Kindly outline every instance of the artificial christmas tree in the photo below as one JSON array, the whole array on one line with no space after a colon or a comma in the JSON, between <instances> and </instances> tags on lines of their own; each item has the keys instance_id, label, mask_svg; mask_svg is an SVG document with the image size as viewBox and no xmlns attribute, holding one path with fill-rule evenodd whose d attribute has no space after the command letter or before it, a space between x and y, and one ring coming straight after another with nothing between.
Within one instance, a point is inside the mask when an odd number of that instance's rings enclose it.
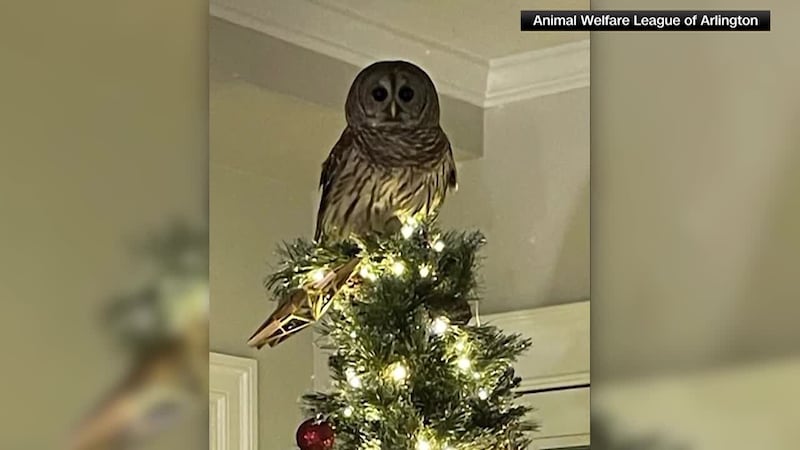
<instances>
[{"instance_id":1,"label":"artificial christmas tree","mask_svg":"<svg viewBox=\"0 0 800 450\"><path fill-rule=\"evenodd\" d=\"M494 327L469 324L471 316L468 302L476 297L477 250L485 243L481 233L440 232L433 221L408 219L399 233L388 237L366 237L325 245L299 240L282 248L283 266L266 281L277 298L284 298L354 259L357 264L339 290L331 294L330 307L321 322L323 345L332 352L329 362L333 390L304 395L304 406L310 421L303 425L333 429L335 436L327 441L337 449L439 450L520 449L528 444L527 432L536 427L524 418L529 409L514 403L518 380L511 365L530 343L517 335L506 335ZM300 448L331 448L314 444L303 447L298 433Z\"/></svg>"},{"instance_id":2,"label":"artificial christmas tree","mask_svg":"<svg viewBox=\"0 0 800 450\"><path fill-rule=\"evenodd\" d=\"M528 443L526 432L536 427L523 419L529 409L513 403L519 381L510 365L530 343L516 335L505 335L494 327L471 325L470 301L476 297L477 252L485 240L480 233L441 232L436 225L437 209L457 185L456 168L449 140L440 126L438 94L430 77L420 67L405 61L383 61L369 65L359 73L350 88L345 106L346 127L322 167L320 182L321 196L314 241L298 240L282 249L283 266L266 281L280 305L247 341L253 347L274 346L321 319L324 345L333 352L329 362L333 383L332 391L305 395L304 404L309 418L296 433L300 450L368 450L474 450L521 449Z\"/></svg>"}]
</instances>

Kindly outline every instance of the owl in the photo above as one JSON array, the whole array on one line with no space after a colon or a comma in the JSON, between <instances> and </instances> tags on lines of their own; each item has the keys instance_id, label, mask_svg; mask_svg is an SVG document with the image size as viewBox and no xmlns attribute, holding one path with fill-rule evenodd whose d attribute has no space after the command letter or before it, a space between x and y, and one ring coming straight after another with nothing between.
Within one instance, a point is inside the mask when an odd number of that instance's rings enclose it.
<instances>
[{"instance_id":1,"label":"owl","mask_svg":"<svg viewBox=\"0 0 800 450\"><path fill-rule=\"evenodd\" d=\"M381 61L368 66L357 75L349 91L345 106L347 126L322 166L320 181L321 197L317 218L315 240L341 240L353 235L375 234L386 235L399 230L402 217L433 214L444 199L448 190L456 187L456 169L449 140L439 124L439 105L437 91L429 76L416 65L403 61Z\"/></svg>"},{"instance_id":2,"label":"owl","mask_svg":"<svg viewBox=\"0 0 800 450\"><path fill-rule=\"evenodd\" d=\"M449 140L439 125L439 106L437 93L433 83L424 71L415 65L404 61L385 61L372 64L358 74L349 91L345 106L347 126L323 164L320 182L322 193L318 211L315 236L317 242L334 241L370 234L385 236L397 231L406 217L434 214L444 199L448 190L456 187L456 169ZM325 278L303 286L279 301L278 307L249 338L248 344L258 349L266 344L274 346L317 321L327 310L335 293L347 282L360 260L355 258L330 271Z\"/></svg>"}]
</instances>

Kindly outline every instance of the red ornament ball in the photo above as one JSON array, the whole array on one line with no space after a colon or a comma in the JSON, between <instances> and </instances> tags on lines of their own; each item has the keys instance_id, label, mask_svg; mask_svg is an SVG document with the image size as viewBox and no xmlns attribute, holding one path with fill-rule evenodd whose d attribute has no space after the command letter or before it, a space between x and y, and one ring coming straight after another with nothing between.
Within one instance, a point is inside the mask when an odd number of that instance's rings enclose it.
<instances>
[{"instance_id":1,"label":"red ornament ball","mask_svg":"<svg viewBox=\"0 0 800 450\"><path fill-rule=\"evenodd\" d=\"M334 431L330 423L323 421L317 421L314 419L308 419L299 426L296 435L296 440L297 444L301 450L328 450L332 449L334 442Z\"/></svg>"}]
</instances>

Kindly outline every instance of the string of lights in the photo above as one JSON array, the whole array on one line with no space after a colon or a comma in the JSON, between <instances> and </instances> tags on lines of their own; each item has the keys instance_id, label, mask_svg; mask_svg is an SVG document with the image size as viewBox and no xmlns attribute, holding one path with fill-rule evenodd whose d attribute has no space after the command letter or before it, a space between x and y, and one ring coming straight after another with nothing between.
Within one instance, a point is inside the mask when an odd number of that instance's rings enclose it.
<instances>
[{"instance_id":1,"label":"string of lights","mask_svg":"<svg viewBox=\"0 0 800 450\"><path fill-rule=\"evenodd\" d=\"M338 448L441 450L523 448L528 441L527 434L536 425L525 420L528 408L514 403L519 380L511 365L530 343L518 335L505 335L495 327L472 325L468 302L477 298L476 272L480 263L477 253L486 241L480 232L442 232L433 223L409 218L395 236L342 243L324 247L299 241L283 249L284 263L266 284L278 293L308 283L325 279L330 269L356 256L359 260L354 276L334 295L331 308L321 323L323 338L320 345L333 351L329 361L332 384L328 391L304 395L304 406L309 416L333 424Z\"/></svg>"}]
</instances>

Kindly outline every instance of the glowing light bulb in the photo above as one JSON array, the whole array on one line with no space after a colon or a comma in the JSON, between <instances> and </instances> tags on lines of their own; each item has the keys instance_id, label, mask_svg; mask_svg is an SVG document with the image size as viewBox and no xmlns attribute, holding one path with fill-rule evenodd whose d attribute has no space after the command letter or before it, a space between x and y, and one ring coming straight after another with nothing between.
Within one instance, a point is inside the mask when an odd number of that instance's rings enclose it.
<instances>
[{"instance_id":1,"label":"glowing light bulb","mask_svg":"<svg viewBox=\"0 0 800 450\"><path fill-rule=\"evenodd\" d=\"M357 336L357 334L354 329L353 331L350 332L349 335L351 338L356 338Z\"/></svg>"},{"instance_id":2,"label":"glowing light bulb","mask_svg":"<svg viewBox=\"0 0 800 450\"><path fill-rule=\"evenodd\" d=\"M484 400L486 400L489 396L489 394L487 390L483 388L480 388L478 391L478 395L479 399Z\"/></svg>"},{"instance_id":3,"label":"glowing light bulb","mask_svg":"<svg viewBox=\"0 0 800 450\"><path fill-rule=\"evenodd\" d=\"M466 346L465 342L463 340L459 340L454 346L455 350L460 352L464 350Z\"/></svg>"},{"instance_id":4,"label":"glowing light bulb","mask_svg":"<svg viewBox=\"0 0 800 450\"><path fill-rule=\"evenodd\" d=\"M445 333L449 327L448 319L441 317L437 317L433 322L431 327L434 334L441 335Z\"/></svg>"},{"instance_id":5,"label":"glowing light bulb","mask_svg":"<svg viewBox=\"0 0 800 450\"><path fill-rule=\"evenodd\" d=\"M352 407L348 406L343 411L343 413L344 417L348 418L352 416L354 411Z\"/></svg>"},{"instance_id":6,"label":"glowing light bulb","mask_svg":"<svg viewBox=\"0 0 800 450\"><path fill-rule=\"evenodd\" d=\"M427 277L430 275L430 267L427 265L422 265L419 269L419 274L422 278L426 278Z\"/></svg>"},{"instance_id":7,"label":"glowing light bulb","mask_svg":"<svg viewBox=\"0 0 800 450\"><path fill-rule=\"evenodd\" d=\"M323 280L326 276L327 275L327 271L323 268L316 270L312 272L311 276L312 278L315 282L319 282Z\"/></svg>"},{"instance_id":8,"label":"glowing light bulb","mask_svg":"<svg viewBox=\"0 0 800 450\"><path fill-rule=\"evenodd\" d=\"M431 445L428 441L423 438L420 438L417 443L416 445L416 449L419 450L431 450Z\"/></svg>"},{"instance_id":9,"label":"glowing light bulb","mask_svg":"<svg viewBox=\"0 0 800 450\"><path fill-rule=\"evenodd\" d=\"M368 409L365 413L365 418L368 420L372 421L376 421L380 420L380 414L376 409L372 408Z\"/></svg>"},{"instance_id":10,"label":"glowing light bulb","mask_svg":"<svg viewBox=\"0 0 800 450\"><path fill-rule=\"evenodd\" d=\"M362 449L365 450L381 450L381 448L382 442L377 439L373 439L363 444Z\"/></svg>"},{"instance_id":11,"label":"glowing light bulb","mask_svg":"<svg viewBox=\"0 0 800 450\"><path fill-rule=\"evenodd\" d=\"M409 239L412 235L414 232L414 227L408 224L405 225L401 227L401 234L405 239Z\"/></svg>"},{"instance_id":12,"label":"glowing light bulb","mask_svg":"<svg viewBox=\"0 0 800 450\"><path fill-rule=\"evenodd\" d=\"M463 370L467 370L471 367L471 363L470 359L465 356L463 356L457 360L457 364L459 368Z\"/></svg>"},{"instance_id":13,"label":"glowing light bulb","mask_svg":"<svg viewBox=\"0 0 800 450\"><path fill-rule=\"evenodd\" d=\"M473 372L473 377L475 380L479 380L481 378L481 374L478 372Z\"/></svg>"},{"instance_id":14,"label":"glowing light bulb","mask_svg":"<svg viewBox=\"0 0 800 450\"><path fill-rule=\"evenodd\" d=\"M394 274L398 276L402 275L405 271L405 265L401 261L397 261L392 264L391 269Z\"/></svg>"},{"instance_id":15,"label":"glowing light bulb","mask_svg":"<svg viewBox=\"0 0 800 450\"><path fill-rule=\"evenodd\" d=\"M407 376L407 370L405 366L401 363L396 363L391 371L391 376L394 381L399 382L403 381Z\"/></svg>"},{"instance_id":16,"label":"glowing light bulb","mask_svg":"<svg viewBox=\"0 0 800 450\"><path fill-rule=\"evenodd\" d=\"M360 388L362 386L362 382L360 378L353 369L347 369L346 374L346 378L350 386L356 389Z\"/></svg>"},{"instance_id":17,"label":"glowing light bulb","mask_svg":"<svg viewBox=\"0 0 800 450\"><path fill-rule=\"evenodd\" d=\"M372 271L371 267L367 265L363 265L360 270L359 273L361 277L368 280L373 281L377 279L377 275Z\"/></svg>"},{"instance_id":18,"label":"glowing light bulb","mask_svg":"<svg viewBox=\"0 0 800 450\"><path fill-rule=\"evenodd\" d=\"M444 241L438 240L434 242L432 246L433 250L437 252L442 252L445 247Z\"/></svg>"}]
</instances>

